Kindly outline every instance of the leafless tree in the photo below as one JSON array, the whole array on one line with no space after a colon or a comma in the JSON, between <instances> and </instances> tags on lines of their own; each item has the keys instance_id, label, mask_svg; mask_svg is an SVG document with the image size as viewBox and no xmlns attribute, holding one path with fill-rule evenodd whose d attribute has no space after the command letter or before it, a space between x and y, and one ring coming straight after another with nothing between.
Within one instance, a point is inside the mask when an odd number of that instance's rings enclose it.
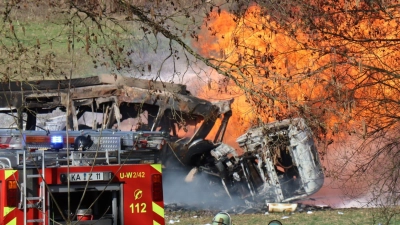
<instances>
[{"instance_id":1,"label":"leafless tree","mask_svg":"<svg viewBox=\"0 0 400 225\"><path fill-rule=\"evenodd\" d=\"M2 81L18 80L25 81L34 76L46 79L53 77L73 77L102 72L138 76L165 81L181 81L194 75L199 80L205 80L205 87L198 92L214 91L225 97L232 96L243 99L236 109L242 115L237 118L241 126L300 116L306 118L321 144L321 154L328 156L334 153L337 159L327 162L329 169L326 174L336 179L344 179L355 185L358 178L363 178L363 189L372 195L371 201L378 200L386 204L398 204L399 192L397 181L399 170L398 130L399 126L399 66L398 62L399 34L399 6L397 1L365 0L350 1L302 0L231 1L227 0L112 1L50 1L26 0L22 1L4 1L2 9L2 19L0 23L1 43L0 57ZM50 26L45 35L33 29L32 19ZM380 196L391 200L383 202Z\"/></svg>"}]
</instances>

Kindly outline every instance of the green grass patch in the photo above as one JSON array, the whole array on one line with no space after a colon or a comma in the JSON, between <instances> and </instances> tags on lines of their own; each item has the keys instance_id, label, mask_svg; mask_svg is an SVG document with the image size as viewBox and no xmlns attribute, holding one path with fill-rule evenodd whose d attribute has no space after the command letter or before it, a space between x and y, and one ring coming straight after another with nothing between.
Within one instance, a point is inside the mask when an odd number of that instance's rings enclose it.
<instances>
[{"instance_id":1,"label":"green grass patch","mask_svg":"<svg viewBox=\"0 0 400 225\"><path fill-rule=\"evenodd\" d=\"M0 74L4 80L27 80L68 78L72 69L73 78L91 76L106 73L116 73L142 75L153 73L164 62L162 57L168 57L171 51L179 51L181 46L173 46L179 50L171 49L170 42L153 30L148 28L141 22L131 18L127 21L127 16L120 13L105 15L100 19L97 14L91 14L95 18L89 18L88 14L71 9L51 7L47 4L23 4L19 7L13 7L12 11L0 20ZM170 18L179 27L175 31L180 34L186 26L186 16Z\"/></svg>"},{"instance_id":2,"label":"green grass patch","mask_svg":"<svg viewBox=\"0 0 400 225\"><path fill-rule=\"evenodd\" d=\"M122 60L127 56L126 51L130 50L137 29L133 23L129 24L123 21L99 21L100 25L83 15L76 16L72 18L70 15L59 14L59 17L53 16L46 20L43 16L20 17L11 21L0 21L0 60L0 64L8 65L13 70L7 71L5 66L1 72L16 77L20 76L32 79L60 76L69 76L72 67L74 77L82 77L110 72L114 61Z\"/></svg>"},{"instance_id":3,"label":"green grass patch","mask_svg":"<svg viewBox=\"0 0 400 225\"><path fill-rule=\"evenodd\" d=\"M400 214L395 215L390 221L383 218L381 209L330 209L332 210L314 211L310 211L311 213L304 212L286 213L251 214L245 214L239 215L231 214L232 220L234 225L265 225L272 220L279 220L285 225L331 225L335 224L346 225L376 225L381 224L396 225L400 225ZM191 212L186 211L184 212L167 212L165 217L166 224L169 224L170 221L174 221L174 224L187 225L198 225L211 224L214 213L201 211Z\"/></svg>"}]
</instances>

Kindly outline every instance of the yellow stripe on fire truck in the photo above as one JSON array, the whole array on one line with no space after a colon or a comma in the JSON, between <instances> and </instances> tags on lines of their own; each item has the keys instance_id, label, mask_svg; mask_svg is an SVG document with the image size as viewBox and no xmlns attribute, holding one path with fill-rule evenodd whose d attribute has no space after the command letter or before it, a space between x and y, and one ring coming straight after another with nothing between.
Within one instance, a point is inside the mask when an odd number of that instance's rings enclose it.
<instances>
[{"instance_id":1,"label":"yellow stripe on fire truck","mask_svg":"<svg viewBox=\"0 0 400 225\"><path fill-rule=\"evenodd\" d=\"M17 171L18 170L4 170L5 174L3 175L5 175L5 179L7 179Z\"/></svg>"},{"instance_id":2,"label":"yellow stripe on fire truck","mask_svg":"<svg viewBox=\"0 0 400 225\"><path fill-rule=\"evenodd\" d=\"M160 173L162 173L161 164L151 164L152 167Z\"/></svg>"},{"instance_id":3,"label":"yellow stripe on fire truck","mask_svg":"<svg viewBox=\"0 0 400 225\"><path fill-rule=\"evenodd\" d=\"M9 178L10 176L14 175L14 173L18 170L10 170L6 169L8 170L4 170L4 178L5 180ZM3 216L6 216L16 208L14 207L5 207L7 206L3 207ZM8 223L5 225L15 225L16 223L16 218L15 218Z\"/></svg>"},{"instance_id":4,"label":"yellow stripe on fire truck","mask_svg":"<svg viewBox=\"0 0 400 225\"><path fill-rule=\"evenodd\" d=\"M3 216L5 217L6 216L16 208L14 207L5 207L3 208L4 212L3 210Z\"/></svg>"},{"instance_id":5,"label":"yellow stripe on fire truck","mask_svg":"<svg viewBox=\"0 0 400 225\"><path fill-rule=\"evenodd\" d=\"M164 208L160 206L156 203L154 202L152 202L152 206L153 212L154 212L163 218L164 218Z\"/></svg>"},{"instance_id":6,"label":"yellow stripe on fire truck","mask_svg":"<svg viewBox=\"0 0 400 225\"><path fill-rule=\"evenodd\" d=\"M159 205L155 202L152 202L152 207L153 213L157 214L158 215L163 219L164 219L164 208ZM151 164L151 165L154 169L160 173L162 173L162 169L161 164ZM160 225L160 223L155 220L153 220L153 225Z\"/></svg>"},{"instance_id":7,"label":"yellow stripe on fire truck","mask_svg":"<svg viewBox=\"0 0 400 225\"><path fill-rule=\"evenodd\" d=\"M11 221L6 224L7 225L16 225L17 223L16 217L15 219L14 217Z\"/></svg>"}]
</instances>

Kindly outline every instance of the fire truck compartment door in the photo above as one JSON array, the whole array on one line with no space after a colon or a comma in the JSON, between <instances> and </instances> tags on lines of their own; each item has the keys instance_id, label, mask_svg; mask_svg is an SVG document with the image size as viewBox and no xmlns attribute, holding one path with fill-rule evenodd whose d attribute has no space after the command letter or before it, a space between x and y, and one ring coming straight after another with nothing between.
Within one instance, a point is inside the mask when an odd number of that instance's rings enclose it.
<instances>
[{"instance_id":1,"label":"fire truck compartment door","mask_svg":"<svg viewBox=\"0 0 400 225\"><path fill-rule=\"evenodd\" d=\"M49 186L50 192L52 192L57 200L59 196L63 196L64 199L68 192L73 196L77 196L81 193L86 192L85 196L92 196L88 197L90 201L95 199L91 193L102 193L102 196L106 197L102 200L109 201L111 213L109 217L105 215L106 217L101 216L102 213L93 213L94 219L89 221L74 221L73 224L80 225L92 224L101 225L120 225L124 224L122 215L123 215L121 204L123 203L121 197L123 190L122 184L117 183L105 184L100 184L96 182L91 182L86 186L86 182L80 184L72 183L69 187L65 184L61 185L53 185ZM71 206L72 210L76 210L76 201L72 201ZM64 222L57 222L57 224L67 224ZM99 198L98 201L102 201ZM96 208L95 206L92 207Z\"/></svg>"}]
</instances>

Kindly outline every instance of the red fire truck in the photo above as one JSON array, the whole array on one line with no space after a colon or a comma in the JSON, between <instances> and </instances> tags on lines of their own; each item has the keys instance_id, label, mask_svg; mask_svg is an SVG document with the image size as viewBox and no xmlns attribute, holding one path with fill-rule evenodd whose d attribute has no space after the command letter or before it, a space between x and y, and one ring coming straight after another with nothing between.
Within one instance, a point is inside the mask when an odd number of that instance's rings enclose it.
<instances>
[{"instance_id":1,"label":"red fire truck","mask_svg":"<svg viewBox=\"0 0 400 225\"><path fill-rule=\"evenodd\" d=\"M101 225L138 224L164 224L164 210L161 166L158 162L158 153L166 142L168 136L161 132L125 132L109 130L65 131L52 132L44 131L22 131L10 129L2 129L0 133L0 208L0 224L5 225L40 224L52 225L59 224L97 224Z\"/></svg>"}]
</instances>

